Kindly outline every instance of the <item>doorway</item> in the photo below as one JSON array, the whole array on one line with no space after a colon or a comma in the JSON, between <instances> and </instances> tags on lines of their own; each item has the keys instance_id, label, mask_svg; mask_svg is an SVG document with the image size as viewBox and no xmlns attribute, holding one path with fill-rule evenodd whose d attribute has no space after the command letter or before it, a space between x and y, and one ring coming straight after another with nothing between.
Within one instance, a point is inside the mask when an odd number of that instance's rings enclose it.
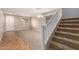
<instances>
[{"instance_id":1,"label":"doorway","mask_svg":"<svg viewBox=\"0 0 79 59\"><path fill-rule=\"evenodd\" d=\"M5 20L6 18L6 26L5 31L14 31L15 29L14 20L14 16L6 16Z\"/></svg>"}]
</instances>

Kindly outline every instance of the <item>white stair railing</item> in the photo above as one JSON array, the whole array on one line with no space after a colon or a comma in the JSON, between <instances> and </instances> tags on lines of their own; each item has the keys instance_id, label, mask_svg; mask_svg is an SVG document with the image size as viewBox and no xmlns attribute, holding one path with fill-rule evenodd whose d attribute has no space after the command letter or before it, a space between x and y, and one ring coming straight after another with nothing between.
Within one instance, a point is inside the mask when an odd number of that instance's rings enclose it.
<instances>
[{"instance_id":1,"label":"white stair railing","mask_svg":"<svg viewBox=\"0 0 79 59\"><path fill-rule=\"evenodd\" d=\"M47 45L48 40L53 32L54 32L54 30L56 27L58 23L61 18L62 14L62 9L60 7L56 12L56 14L50 18L50 19L47 23L47 24L42 25L42 36L43 44L43 48L45 48L46 43Z\"/></svg>"}]
</instances>

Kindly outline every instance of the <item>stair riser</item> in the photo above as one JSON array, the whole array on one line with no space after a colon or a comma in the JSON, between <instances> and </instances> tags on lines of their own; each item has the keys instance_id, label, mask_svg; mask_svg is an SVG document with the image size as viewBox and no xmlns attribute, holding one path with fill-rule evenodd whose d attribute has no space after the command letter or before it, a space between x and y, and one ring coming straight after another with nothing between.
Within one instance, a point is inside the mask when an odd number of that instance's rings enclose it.
<instances>
[{"instance_id":1,"label":"stair riser","mask_svg":"<svg viewBox=\"0 0 79 59\"><path fill-rule=\"evenodd\" d=\"M57 31L61 31L65 32L74 33L79 34L79 31L77 29L76 31L74 30L63 29L59 29L58 27Z\"/></svg>"},{"instance_id":2,"label":"stair riser","mask_svg":"<svg viewBox=\"0 0 79 59\"><path fill-rule=\"evenodd\" d=\"M79 41L79 36L73 36L68 34L58 33L56 31L55 35L58 36L68 38Z\"/></svg>"},{"instance_id":3,"label":"stair riser","mask_svg":"<svg viewBox=\"0 0 79 59\"><path fill-rule=\"evenodd\" d=\"M79 28L79 25L59 25L59 27L63 27L70 28Z\"/></svg>"},{"instance_id":4,"label":"stair riser","mask_svg":"<svg viewBox=\"0 0 79 59\"><path fill-rule=\"evenodd\" d=\"M62 21L70 21L75 20L79 20L79 19L62 19Z\"/></svg>"},{"instance_id":5,"label":"stair riser","mask_svg":"<svg viewBox=\"0 0 79 59\"><path fill-rule=\"evenodd\" d=\"M54 41L58 42L65 45L69 46L76 49L79 49L79 45L72 43L68 41L62 40L63 39L54 38ZM64 48L63 47L63 49L64 49ZM70 49L69 48L69 50L70 50Z\"/></svg>"},{"instance_id":6,"label":"stair riser","mask_svg":"<svg viewBox=\"0 0 79 59\"><path fill-rule=\"evenodd\" d=\"M59 24L79 24L79 22L62 22Z\"/></svg>"}]
</instances>

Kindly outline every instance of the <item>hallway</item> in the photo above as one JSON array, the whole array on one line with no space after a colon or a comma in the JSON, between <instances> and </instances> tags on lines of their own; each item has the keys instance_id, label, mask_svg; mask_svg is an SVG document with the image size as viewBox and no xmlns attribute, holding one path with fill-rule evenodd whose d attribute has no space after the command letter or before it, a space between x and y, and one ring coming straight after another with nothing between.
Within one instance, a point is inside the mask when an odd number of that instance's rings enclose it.
<instances>
[{"instance_id":1,"label":"hallway","mask_svg":"<svg viewBox=\"0 0 79 59\"><path fill-rule=\"evenodd\" d=\"M23 41L24 40L15 33L17 32L7 32L5 33L4 33L3 37L0 43L0 50L30 50L32 49L28 46L30 45L27 45L27 43Z\"/></svg>"}]
</instances>

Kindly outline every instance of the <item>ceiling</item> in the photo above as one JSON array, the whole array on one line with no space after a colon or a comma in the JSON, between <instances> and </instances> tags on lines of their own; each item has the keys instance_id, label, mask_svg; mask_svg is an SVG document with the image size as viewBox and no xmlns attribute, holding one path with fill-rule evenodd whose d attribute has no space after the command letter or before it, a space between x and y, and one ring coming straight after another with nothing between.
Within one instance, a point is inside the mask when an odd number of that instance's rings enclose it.
<instances>
[{"instance_id":1,"label":"ceiling","mask_svg":"<svg viewBox=\"0 0 79 59\"><path fill-rule=\"evenodd\" d=\"M6 14L16 15L23 16L34 16L39 15L43 13L51 11L57 9L55 8L2 8L3 13Z\"/></svg>"}]
</instances>

